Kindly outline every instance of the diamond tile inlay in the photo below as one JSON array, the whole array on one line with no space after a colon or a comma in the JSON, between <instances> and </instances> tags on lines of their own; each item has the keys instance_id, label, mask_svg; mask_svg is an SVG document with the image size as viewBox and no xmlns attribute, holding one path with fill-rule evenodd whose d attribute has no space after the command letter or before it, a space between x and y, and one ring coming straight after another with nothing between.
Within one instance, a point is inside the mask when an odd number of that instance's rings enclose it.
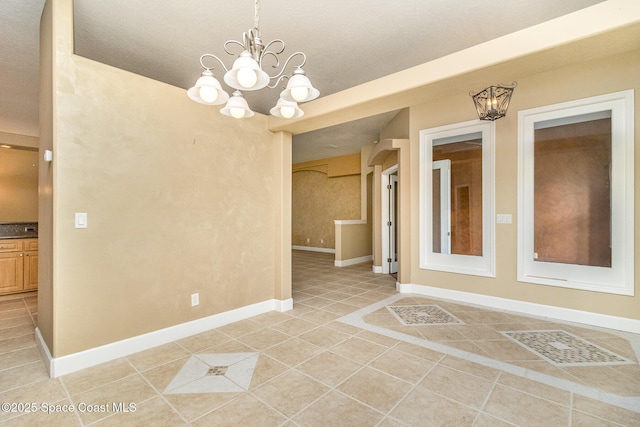
<instances>
[{"instance_id":1,"label":"diamond tile inlay","mask_svg":"<svg viewBox=\"0 0 640 427\"><path fill-rule=\"evenodd\" d=\"M544 359L557 366L595 366L610 365L633 364L634 362L581 338L562 330L525 330L521 331L506 331L501 333L505 336Z\"/></svg>"},{"instance_id":2,"label":"diamond tile inlay","mask_svg":"<svg viewBox=\"0 0 640 427\"><path fill-rule=\"evenodd\" d=\"M191 356L165 389L163 394L211 393L236 392L248 391L258 358L260 353L223 353L221 354L199 354Z\"/></svg>"},{"instance_id":3,"label":"diamond tile inlay","mask_svg":"<svg viewBox=\"0 0 640 427\"><path fill-rule=\"evenodd\" d=\"M465 324L460 320L453 315L440 307L436 305L400 305L394 306L390 305L385 307L404 325L435 325L458 324Z\"/></svg>"},{"instance_id":4,"label":"diamond tile inlay","mask_svg":"<svg viewBox=\"0 0 640 427\"><path fill-rule=\"evenodd\" d=\"M226 366L216 366L214 367L210 367L207 373L207 375L215 375L213 376L225 375L227 368Z\"/></svg>"}]
</instances>

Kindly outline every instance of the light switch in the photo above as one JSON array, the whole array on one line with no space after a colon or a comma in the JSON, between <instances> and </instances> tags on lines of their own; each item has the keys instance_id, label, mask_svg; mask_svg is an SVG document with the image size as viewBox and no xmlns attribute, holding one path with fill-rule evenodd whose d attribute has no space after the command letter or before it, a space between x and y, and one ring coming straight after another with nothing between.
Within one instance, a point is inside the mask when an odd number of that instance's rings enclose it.
<instances>
[{"instance_id":1,"label":"light switch","mask_svg":"<svg viewBox=\"0 0 640 427\"><path fill-rule=\"evenodd\" d=\"M87 228L87 222L88 218L87 213L75 213L75 228Z\"/></svg>"}]
</instances>

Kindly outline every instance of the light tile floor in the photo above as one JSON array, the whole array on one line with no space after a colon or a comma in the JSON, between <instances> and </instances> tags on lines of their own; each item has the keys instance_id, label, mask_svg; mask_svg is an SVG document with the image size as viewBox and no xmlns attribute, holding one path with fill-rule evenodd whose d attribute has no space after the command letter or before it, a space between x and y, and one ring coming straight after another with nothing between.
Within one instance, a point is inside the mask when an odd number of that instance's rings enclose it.
<instances>
[{"instance_id":1,"label":"light tile floor","mask_svg":"<svg viewBox=\"0 0 640 427\"><path fill-rule=\"evenodd\" d=\"M394 278L371 273L370 263L335 269L331 254L293 251L294 310L284 313L271 312L56 379L49 379L35 346L33 329L38 316L36 295L0 300L0 402L37 404L37 413L0 412L0 424L24 426L182 425L203 426L438 426L640 426L640 336L596 328L556 322L413 295L396 294ZM66 404L85 409L81 412L60 412ZM42 403L53 405L51 414L44 413Z\"/></svg>"}]
</instances>

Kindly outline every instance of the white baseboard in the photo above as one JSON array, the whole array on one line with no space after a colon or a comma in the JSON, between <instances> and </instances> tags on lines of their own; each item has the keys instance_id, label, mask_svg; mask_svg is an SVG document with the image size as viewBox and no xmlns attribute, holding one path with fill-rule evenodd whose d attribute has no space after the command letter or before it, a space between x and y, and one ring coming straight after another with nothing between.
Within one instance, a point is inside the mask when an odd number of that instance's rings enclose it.
<instances>
[{"instance_id":1,"label":"white baseboard","mask_svg":"<svg viewBox=\"0 0 640 427\"><path fill-rule=\"evenodd\" d=\"M47 370L52 378L53 366L53 358L46 343L43 338L41 332L37 326L35 329L35 342L38 349L47 369Z\"/></svg>"},{"instance_id":2,"label":"white baseboard","mask_svg":"<svg viewBox=\"0 0 640 427\"><path fill-rule=\"evenodd\" d=\"M286 300L275 300L277 299L271 300L274 304L274 309L270 311L272 311L285 312L293 309L293 300L294 299L290 298Z\"/></svg>"},{"instance_id":3,"label":"white baseboard","mask_svg":"<svg viewBox=\"0 0 640 427\"><path fill-rule=\"evenodd\" d=\"M294 250L300 250L317 252L330 253L335 253L335 249L329 248L312 247L308 246L303 246L293 245L292 248Z\"/></svg>"},{"instance_id":4,"label":"white baseboard","mask_svg":"<svg viewBox=\"0 0 640 427\"><path fill-rule=\"evenodd\" d=\"M411 293L462 302L511 312L522 313L539 317L555 319L622 331L640 334L640 320L625 318L602 314L566 308L521 301L466 292L421 285L396 283L396 290L401 293Z\"/></svg>"},{"instance_id":5,"label":"white baseboard","mask_svg":"<svg viewBox=\"0 0 640 427\"><path fill-rule=\"evenodd\" d=\"M373 273L378 274L382 274L383 272L383 268L384 267L380 266L373 265L372 269Z\"/></svg>"},{"instance_id":6,"label":"white baseboard","mask_svg":"<svg viewBox=\"0 0 640 427\"><path fill-rule=\"evenodd\" d=\"M35 329L36 344L49 370L49 374L53 378L64 375L103 363L187 337L261 314L272 311L286 311L293 308L293 302L291 298L286 300L269 300L199 319L155 331L61 357L52 357L50 352L38 328Z\"/></svg>"},{"instance_id":7,"label":"white baseboard","mask_svg":"<svg viewBox=\"0 0 640 427\"><path fill-rule=\"evenodd\" d=\"M337 267L343 267L362 263L370 261L373 259L373 255L367 255L369 256L365 256L351 259L343 260L335 260L333 264Z\"/></svg>"}]
</instances>

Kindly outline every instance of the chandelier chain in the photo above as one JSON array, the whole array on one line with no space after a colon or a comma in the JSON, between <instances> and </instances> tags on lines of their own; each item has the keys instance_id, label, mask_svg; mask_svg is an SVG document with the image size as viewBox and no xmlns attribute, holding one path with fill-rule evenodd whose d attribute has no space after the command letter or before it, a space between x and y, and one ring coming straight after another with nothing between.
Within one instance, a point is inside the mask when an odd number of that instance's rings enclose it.
<instances>
[{"instance_id":1,"label":"chandelier chain","mask_svg":"<svg viewBox=\"0 0 640 427\"><path fill-rule=\"evenodd\" d=\"M255 0L254 15L254 28L258 29L259 27L259 0Z\"/></svg>"}]
</instances>

